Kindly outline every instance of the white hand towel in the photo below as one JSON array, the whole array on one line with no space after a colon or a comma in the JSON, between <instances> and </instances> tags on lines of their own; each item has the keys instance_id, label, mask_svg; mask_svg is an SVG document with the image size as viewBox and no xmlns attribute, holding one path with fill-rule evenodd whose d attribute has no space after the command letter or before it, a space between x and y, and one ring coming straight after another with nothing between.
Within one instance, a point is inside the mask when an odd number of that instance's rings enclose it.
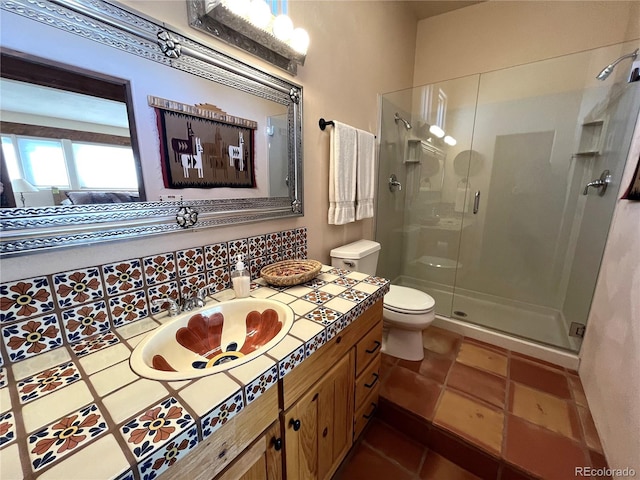
<instances>
[{"instance_id":1,"label":"white hand towel","mask_svg":"<svg viewBox=\"0 0 640 480\"><path fill-rule=\"evenodd\" d=\"M372 218L374 214L375 169L375 136L368 132L362 130L358 130L358 143L356 187L356 220L360 220L366 218Z\"/></svg>"},{"instance_id":2,"label":"white hand towel","mask_svg":"<svg viewBox=\"0 0 640 480\"><path fill-rule=\"evenodd\" d=\"M329 194L329 201L328 224L341 225L355 221L356 174L357 162L357 129L335 121L331 131L330 144Z\"/></svg>"}]
</instances>

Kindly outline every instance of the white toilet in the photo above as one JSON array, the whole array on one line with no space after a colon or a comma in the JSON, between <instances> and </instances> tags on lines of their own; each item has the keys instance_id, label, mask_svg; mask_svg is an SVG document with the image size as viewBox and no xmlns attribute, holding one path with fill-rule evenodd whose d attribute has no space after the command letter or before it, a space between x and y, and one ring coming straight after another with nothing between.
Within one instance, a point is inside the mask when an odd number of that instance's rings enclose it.
<instances>
[{"instance_id":1,"label":"white toilet","mask_svg":"<svg viewBox=\"0 0 640 480\"><path fill-rule=\"evenodd\" d=\"M398 358L415 361L421 361L424 357L422 331L435 319L435 302L433 298L424 292L411 288L401 286L391 285L390 290L384 297L383 318L384 333L382 351L387 354ZM380 243L368 240L360 240L331 250L332 266L344 269L356 271L375 276L380 248Z\"/></svg>"}]
</instances>

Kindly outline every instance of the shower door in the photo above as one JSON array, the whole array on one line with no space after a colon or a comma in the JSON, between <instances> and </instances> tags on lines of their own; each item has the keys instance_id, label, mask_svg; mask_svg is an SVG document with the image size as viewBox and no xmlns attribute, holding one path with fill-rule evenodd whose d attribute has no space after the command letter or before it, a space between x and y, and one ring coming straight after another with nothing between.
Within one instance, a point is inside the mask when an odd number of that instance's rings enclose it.
<instances>
[{"instance_id":1,"label":"shower door","mask_svg":"<svg viewBox=\"0 0 640 480\"><path fill-rule=\"evenodd\" d=\"M436 314L451 316L455 277L459 265L460 233L464 228L471 228L472 221L463 225L463 213L470 208L470 199L465 196L467 185L474 185L474 178L469 176L471 144L479 76L475 75L436 84L385 94L381 99L381 121L376 239L382 246L378 266L379 274L390 279L393 283L423 290L436 300ZM392 174L401 187L389 185ZM476 166L479 159L473 156Z\"/></svg>"},{"instance_id":2,"label":"shower door","mask_svg":"<svg viewBox=\"0 0 640 480\"><path fill-rule=\"evenodd\" d=\"M473 228L461 229L459 264L452 301L452 316L527 339L576 352L580 345L579 335L586 322L640 102L640 83L626 84L624 71L602 83L594 79L601 67L631 47L627 44L610 47L484 74L480 78L472 150L487 160L467 190L467 197L478 197L475 209L464 214L463 223L473 223ZM607 190L590 187L584 195L586 184L600 177L610 176Z\"/></svg>"}]
</instances>

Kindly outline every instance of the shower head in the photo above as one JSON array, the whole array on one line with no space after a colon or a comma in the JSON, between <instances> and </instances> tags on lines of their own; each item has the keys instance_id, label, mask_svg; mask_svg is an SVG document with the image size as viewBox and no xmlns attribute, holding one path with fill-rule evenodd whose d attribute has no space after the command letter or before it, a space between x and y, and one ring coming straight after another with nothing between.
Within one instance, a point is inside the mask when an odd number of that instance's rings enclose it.
<instances>
[{"instance_id":1,"label":"shower head","mask_svg":"<svg viewBox=\"0 0 640 480\"><path fill-rule=\"evenodd\" d=\"M410 123L402 117L396 112L394 115L394 119L396 123L399 121L401 121L404 125L406 129L411 129L412 127Z\"/></svg>"},{"instance_id":2,"label":"shower head","mask_svg":"<svg viewBox=\"0 0 640 480\"><path fill-rule=\"evenodd\" d=\"M613 71L614 67L621 61L627 58L631 58L635 59L638 55L640 49L636 49L634 52L622 56L617 59L612 63L606 66L596 77L596 79L603 81L608 78Z\"/></svg>"}]
</instances>

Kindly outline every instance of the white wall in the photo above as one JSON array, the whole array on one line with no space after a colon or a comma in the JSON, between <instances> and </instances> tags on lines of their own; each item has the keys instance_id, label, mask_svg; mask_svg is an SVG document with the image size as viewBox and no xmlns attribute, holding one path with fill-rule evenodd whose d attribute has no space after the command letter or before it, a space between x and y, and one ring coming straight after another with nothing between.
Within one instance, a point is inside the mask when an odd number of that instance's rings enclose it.
<instances>
[{"instance_id":1,"label":"white wall","mask_svg":"<svg viewBox=\"0 0 640 480\"><path fill-rule=\"evenodd\" d=\"M633 468L640 473L640 377L640 201L618 200L604 255L589 317L587 332L581 351L580 375L610 468ZM640 160L640 116L634 137L618 198L622 196L631 181L636 166Z\"/></svg>"}]
</instances>

